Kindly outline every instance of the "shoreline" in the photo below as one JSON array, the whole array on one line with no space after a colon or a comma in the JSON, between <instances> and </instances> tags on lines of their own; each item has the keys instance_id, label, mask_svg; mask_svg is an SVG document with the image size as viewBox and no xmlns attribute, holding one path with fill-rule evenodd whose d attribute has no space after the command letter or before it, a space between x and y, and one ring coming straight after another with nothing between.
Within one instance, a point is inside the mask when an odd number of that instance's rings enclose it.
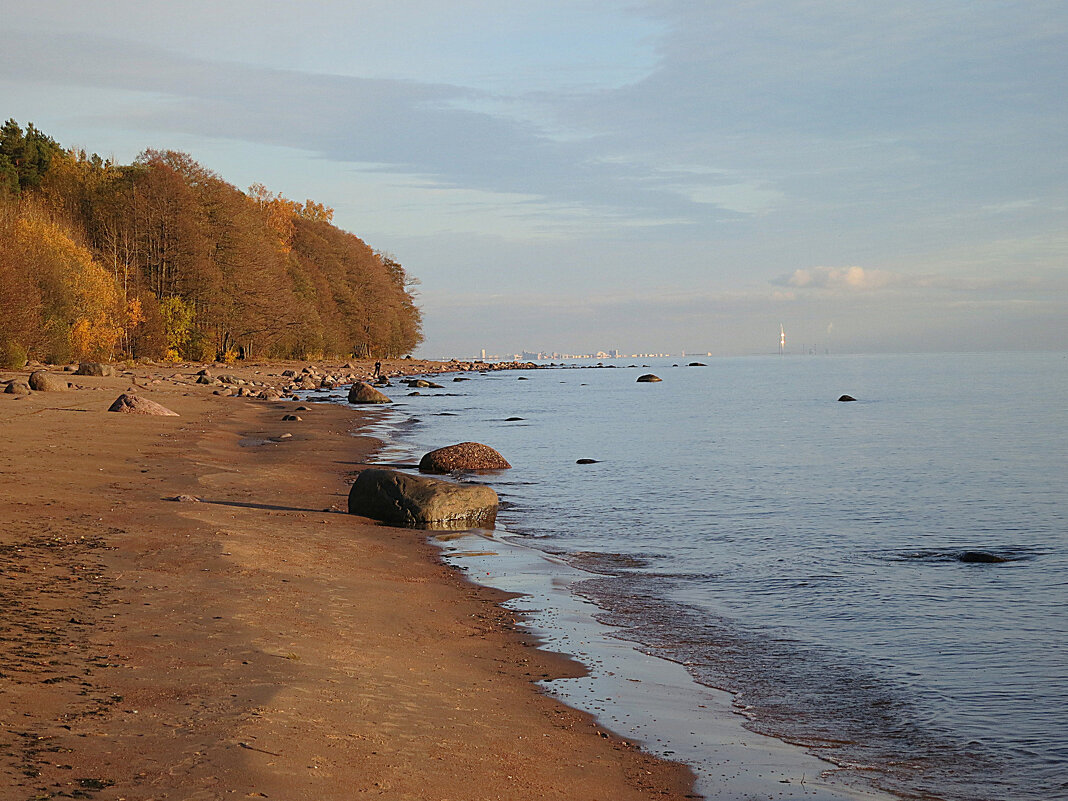
<instances>
[{"instance_id":1,"label":"shoreline","mask_svg":"<svg viewBox=\"0 0 1068 801\"><path fill-rule=\"evenodd\" d=\"M69 794L105 799L261 797L520 798L691 798L693 775L682 765L650 756L602 729L592 717L551 699L533 684L537 679L583 672L572 659L534 647L533 638L515 629L500 592L469 583L418 532L381 526L343 513L347 480L373 450L362 411L316 403L301 422L281 422L296 403L234 400L193 384L195 369L142 367L113 378L72 377L78 391L1 397L0 422L5 440L0 497L6 528L0 540L6 600L0 649L5 677L0 702L0 776L11 800ZM125 416L103 411L130 385L182 415L172 418ZM251 380L256 364L223 368Z\"/></svg>"},{"instance_id":2,"label":"shoreline","mask_svg":"<svg viewBox=\"0 0 1068 801\"><path fill-rule=\"evenodd\" d=\"M810 801L896 801L901 797L871 785L856 774L856 766L841 765L797 743L746 728L731 693L696 681L681 663L643 649L641 643L623 636L620 629L600 619L608 612L574 588L576 584L598 576L524 541L499 524L494 531L441 532L433 537L446 562L462 570L476 584L506 593L505 607L517 613L517 624L547 649L570 656L586 667L584 674L538 681L544 692L591 715L607 729L661 758L683 760L696 774L694 789L700 797L725 801L780 796L785 792ZM411 470L420 456L401 435L388 438L392 458L382 466ZM379 427L403 432L406 420L380 422ZM493 474L477 479L493 487Z\"/></svg>"}]
</instances>

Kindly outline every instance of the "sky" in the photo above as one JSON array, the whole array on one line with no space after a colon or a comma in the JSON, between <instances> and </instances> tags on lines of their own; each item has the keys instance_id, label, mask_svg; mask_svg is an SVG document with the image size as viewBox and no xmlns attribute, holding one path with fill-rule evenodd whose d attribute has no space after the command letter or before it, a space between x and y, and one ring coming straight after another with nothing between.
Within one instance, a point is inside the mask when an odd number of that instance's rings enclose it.
<instances>
[{"instance_id":1,"label":"sky","mask_svg":"<svg viewBox=\"0 0 1068 801\"><path fill-rule=\"evenodd\" d=\"M182 150L240 188L257 182L296 200L310 198L335 208L335 223L394 256L417 279L426 340L416 354L433 358L530 350L583 353L601 350L739 355L777 352L782 324L791 354L1060 349L1068 332L1068 4L1060 0L704 0L538 0L522 3L481 0L160 1L0 0L0 118L31 122L61 143L129 163L145 148Z\"/></svg>"}]
</instances>

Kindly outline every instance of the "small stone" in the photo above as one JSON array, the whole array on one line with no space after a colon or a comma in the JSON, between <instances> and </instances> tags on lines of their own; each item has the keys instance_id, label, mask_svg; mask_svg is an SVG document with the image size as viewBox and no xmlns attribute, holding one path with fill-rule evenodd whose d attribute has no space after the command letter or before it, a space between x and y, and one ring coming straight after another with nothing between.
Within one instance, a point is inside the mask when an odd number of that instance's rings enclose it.
<instances>
[{"instance_id":1,"label":"small stone","mask_svg":"<svg viewBox=\"0 0 1068 801\"><path fill-rule=\"evenodd\" d=\"M124 393L117 398L107 411L129 414L157 416L179 416L179 415L156 402L132 393Z\"/></svg>"},{"instance_id":2,"label":"small stone","mask_svg":"<svg viewBox=\"0 0 1068 801\"><path fill-rule=\"evenodd\" d=\"M28 382L22 379L14 379L14 380L9 381L4 391L7 394L22 395L27 395L31 393L31 388Z\"/></svg>"}]
</instances>

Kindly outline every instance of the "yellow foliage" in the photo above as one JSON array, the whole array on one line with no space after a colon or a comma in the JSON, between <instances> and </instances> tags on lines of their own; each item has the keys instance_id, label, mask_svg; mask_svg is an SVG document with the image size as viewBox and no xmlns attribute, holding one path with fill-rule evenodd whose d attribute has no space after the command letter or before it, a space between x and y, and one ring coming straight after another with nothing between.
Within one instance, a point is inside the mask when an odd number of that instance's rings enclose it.
<instances>
[{"instance_id":1,"label":"yellow foliage","mask_svg":"<svg viewBox=\"0 0 1068 801\"><path fill-rule=\"evenodd\" d=\"M159 308L163 321L166 340L168 359L173 351L176 360L184 347L190 342L193 332L193 324L195 316L195 308L193 304L178 297L168 297L159 300Z\"/></svg>"},{"instance_id":2,"label":"yellow foliage","mask_svg":"<svg viewBox=\"0 0 1068 801\"><path fill-rule=\"evenodd\" d=\"M125 316L118 289L110 272L94 261L89 250L79 245L60 227L42 215L32 214L17 219L15 243L25 259L35 267L38 275L47 275L54 279L51 291L57 295L54 308L58 318L54 323L68 326L72 357L78 358L109 359L123 332L122 324Z\"/></svg>"},{"instance_id":3,"label":"yellow foliage","mask_svg":"<svg viewBox=\"0 0 1068 801\"><path fill-rule=\"evenodd\" d=\"M144 322L146 318L140 298L132 298L127 302L125 326L127 330L132 329Z\"/></svg>"}]
</instances>

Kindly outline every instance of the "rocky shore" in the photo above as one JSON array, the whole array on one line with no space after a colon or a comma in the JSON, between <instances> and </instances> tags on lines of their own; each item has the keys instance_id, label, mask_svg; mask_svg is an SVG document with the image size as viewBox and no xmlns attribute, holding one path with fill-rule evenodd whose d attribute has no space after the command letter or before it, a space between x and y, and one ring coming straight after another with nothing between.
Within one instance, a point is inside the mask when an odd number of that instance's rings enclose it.
<instances>
[{"instance_id":1,"label":"rocky shore","mask_svg":"<svg viewBox=\"0 0 1068 801\"><path fill-rule=\"evenodd\" d=\"M637 799L688 798L693 780L687 768L649 757L581 714L542 695L531 682L582 669L564 657L543 652L517 630L495 591L473 586L441 562L421 532L384 526L346 512L347 493L377 443L359 434L364 412L333 404L300 404L286 398L296 386L324 392L373 377L373 362L329 364L143 365L111 371L48 366L52 388L30 389L30 370L0 375L19 389L0 393L0 587L0 799L92 798L113 800L251 798L314 799ZM381 363L387 377L526 367L530 365L401 360ZM152 400L175 415L109 413L121 394Z\"/></svg>"}]
</instances>

